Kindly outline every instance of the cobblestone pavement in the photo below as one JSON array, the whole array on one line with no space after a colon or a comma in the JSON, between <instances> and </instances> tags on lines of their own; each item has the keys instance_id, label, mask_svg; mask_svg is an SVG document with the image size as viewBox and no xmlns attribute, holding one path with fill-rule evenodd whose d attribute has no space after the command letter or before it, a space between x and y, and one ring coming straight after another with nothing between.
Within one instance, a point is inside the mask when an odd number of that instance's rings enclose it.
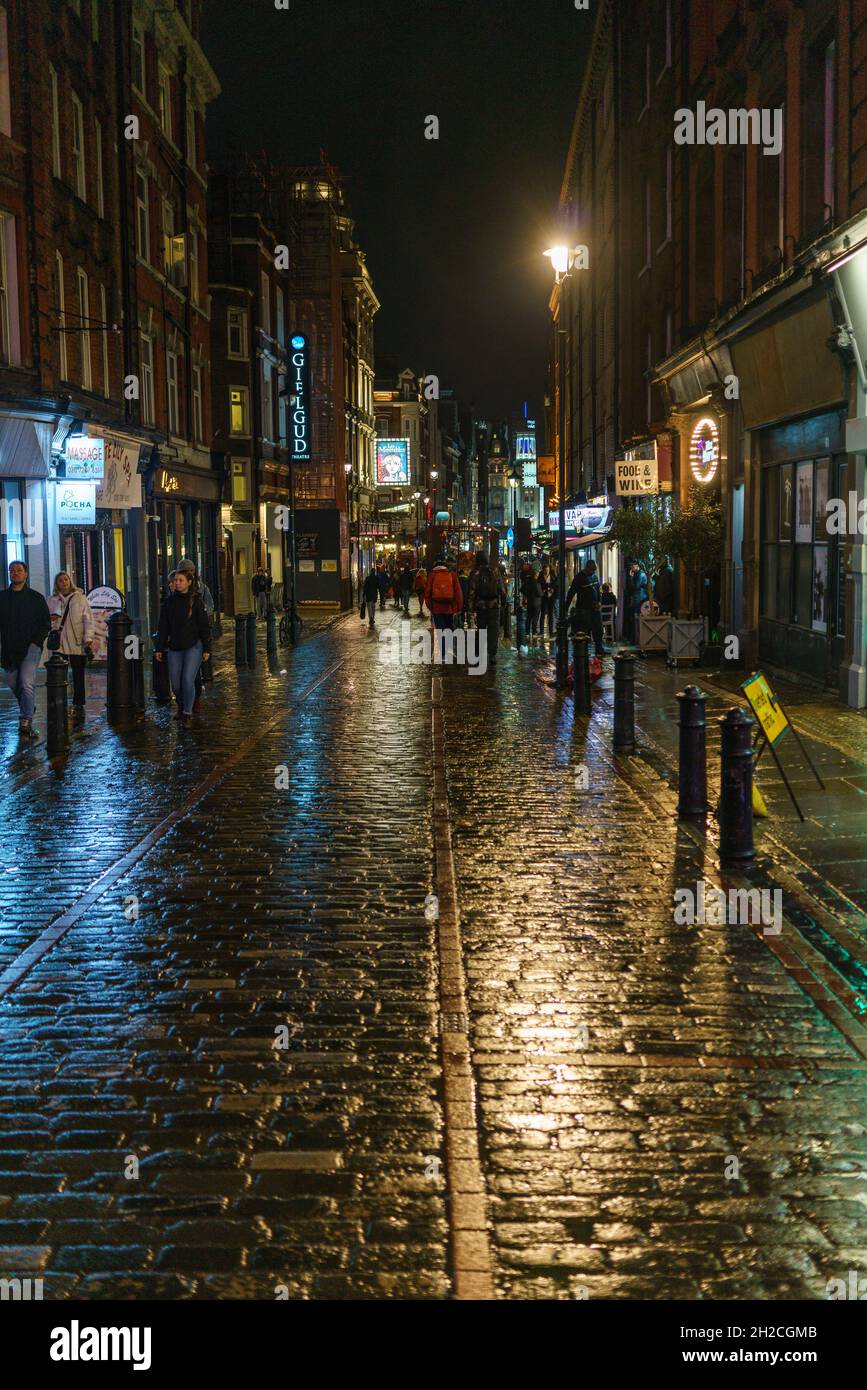
<instances>
[{"instance_id":1,"label":"cobblestone pavement","mask_svg":"<svg viewBox=\"0 0 867 1390\"><path fill-rule=\"evenodd\" d=\"M761 881L783 882L786 923L778 943L747 926L677 926L672 913L673 888L718 879L713 842L677 826L666 781L663 702L646 686L647 756L613 762L603 693L588 723L506 648L495 676L442 671L446 774L473 1079L454 1076L439 1031L441 960L425 900L448 867L434 815L430 669L380 663L377 641L351 616L271 663L236 673L224 656L201 721L184 731L165 707L130 729L108 730L94 706L65 760L15 753L8 702L0 705L6 760L0 931L0 1277L42 1276L46 1298L447 1298L454 1295L455 1232L470 1206L485 1213L498 1297L822 1297L826 1280L867 1268L867 1042L854 987L802 921L789 843L767 846ZM856 932L829 895L814 932ZM478 1135L483 1190L460 1180ZM815 808L817 842L828 828Z\"/></svg>"}]
</instances>

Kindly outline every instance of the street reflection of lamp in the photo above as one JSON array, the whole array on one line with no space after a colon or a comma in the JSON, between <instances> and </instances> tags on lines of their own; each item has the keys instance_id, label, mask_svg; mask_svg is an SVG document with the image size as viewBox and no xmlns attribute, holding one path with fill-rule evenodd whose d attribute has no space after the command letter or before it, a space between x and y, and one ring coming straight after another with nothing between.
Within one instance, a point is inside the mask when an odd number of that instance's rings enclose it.
<instances>
[{"instance_id":1,"label":"street reflection of lamp","mask_svg":"<svg viewBox=\"0 0 867 1390\"><path fill-rule=\"evenodd\" d=\"M557 437L559 450L558 491L559 524L558 539L558 599L559 607L557 628L556 685L563 690L567 685L568 666L566 604L566 518L565 511L567 483L566 446L565 374L567 347L571 347L571 272L579 253L587 253L585 248L571 248L566 245L556 245L543 253L551 260L558 286L562 283L555 334L557 348L558 390L559 399ZM586 254L581 262L586 265Z\"/></svg>"}]
</instances>

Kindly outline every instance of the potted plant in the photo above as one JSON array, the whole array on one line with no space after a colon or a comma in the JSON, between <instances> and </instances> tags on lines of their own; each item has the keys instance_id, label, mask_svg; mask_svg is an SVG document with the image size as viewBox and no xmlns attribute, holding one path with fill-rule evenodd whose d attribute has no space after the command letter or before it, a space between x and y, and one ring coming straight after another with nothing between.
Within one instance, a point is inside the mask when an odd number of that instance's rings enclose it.
<instances>
[{"instance_id":1,"label":"potted plant","mask_svg":"<svg viewBox=\"0 0 867 1390\"><path fill-rule=\"evenodd\" d=\"M705 630L708 615L703 612L702 598L707 577L721 564L724 542L724 521L721 503L700 487L693 490L684 504L674 506L667 523L661 529L659 537L660 550L682 565L686 583L687 613L672 619L670 632L669 659L700 659L706 640Z\"/></svg>"},{"instance_id":2,"label":"potted plant","mask_svg":"<svg viewBox=\"0 0 867 1390\"><path fill-rule=\"evenodd\" d=\"M665 503L663 497L655 496L639 509L628 504L616 509L608 537L609 541L617 543L625 558L637 560L647 577L649 597L651 592L652 559L660 551L660 539L666 529ZM668 615L654 614L650 616L641 616L639 624L639 645L642 651L663 651L667 650L669 621Z\"/></svg>"}]
</instances>

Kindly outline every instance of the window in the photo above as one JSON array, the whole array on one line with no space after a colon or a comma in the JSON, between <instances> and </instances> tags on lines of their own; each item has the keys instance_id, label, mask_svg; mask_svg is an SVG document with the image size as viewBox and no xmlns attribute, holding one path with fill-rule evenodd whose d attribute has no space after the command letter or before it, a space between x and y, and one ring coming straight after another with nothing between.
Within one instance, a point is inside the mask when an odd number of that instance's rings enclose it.
<instances>
[{"instance_id":1,"label":"window","mask_svg":"<svg viewBox=\"0 0 867 1390\"><path fill-rule=\"evenodd\" d=\"M193 428L195 441L200 442L204 440L203 410L202 379L202 368L198 365L194 365L192 369Z\"/></svg>"},{"instance_id":2,"label":"window","mask_svg":"<svg viewBox=\"0 0 867 1390\"><path fill-rule=\"evenodd\" d=\"M271 330L270 299L270 281L267 273L263 271L260 275L260 285L261 289L260 298L260 316L261 326L265 334L270 336Z\"/></svg>"},{"instance_id":3,"label":"window","mask_svg":"<svg viewBox=\"0 0 867 1390\"><path fill-rule=\"evenodd\" d=\"M836 43L827 31L825 35L805 51L802 79L803 94L801 148L802 217L805 235L818 233L834 218L835 188L836 53Z\"/></svg>"},{"instance_id":4,"label":"window","mask_svg":"<svg viewBox=\"0 0 867 1390\"><path fill-rule=\"evenodd\" d=\"M191 229L188 233L189 253L189 283L190 297L193 303L198 305L200 301L199 290L199 269L198 246L198 234Z\"/></svg>"},{"instance_id":5,"label":"window","mask_svg":"<svg viewBox=\"0 0 867 1390\"><path fill-rule=\"evenodd\" d=\"M91 0L91 27L92 39L94 43L98 43L100 39L100 0Z\"/></svg>"},{"instance_id":6,"label":"window","mask_svg":"<svg viewBox=\"0 0 867 1390\"><path fill-rule=\"evenodd\" d=\"M103 394L107 399L110 395L108 319L106 287L101 284L99 288L100 302L102 363Z\"/></svg>"},{"instance_id":7,"label":"window","mask_svg":"<svg viewBox=\"0 0 867 1390\"><path fill-rule=\"evenodd\" d=\"M667 356L671 354L673 347L673 313L670 307L666 313L665 350Z\"/></svg>"},{"instance_id":8,"label":"window","mask_svg":"<svg viewBox=\"0 0 867 1390\"><path fill-rule=\"evenodd\" d=\"M262 438L272 440L274 431L273 414L273 389L272 366L270 362L264 361L262 365L263 378L262 403Z\"/></svg>"},{"instance_id":9,"label":"window","mask_svg":"<svg viewBox=\"0 0 867 1390\"><path fill-rule=\"evenodd\" d=\"M142 424L153 425L155 421L154 373L153 364L153 340L149 335L142 334L140 340L140 369L141 373L140 386L141 418Z\"/></svg>"},{"instance_id":10,"label":"window","mask_svg":"<svg viewBox=\"0 0 867 1390\"><path fill-rule=\"evenodd\" d=\"M232 357L247 357L247 311L231 307L228 311L228 355Z\"/></svg>"},{"instance_id":11,"label":"window","mask_svg":"<svg viewBox=\"0 0 867 1390\"><path fill-rule=\"evenodd\" d=\"M650 104L651 80L651 44L648 39L645 46L645 55L643 79L643 104L639 115L639 119L649 110Z\"/></svg>"},{"instance_id":12,"label":"window","mask_svg":"<svg viewBox=\"0 0 867 1390\"><path fill-rule=\"evenodd\" d=\"M143 31L137 26L133 26L133 45L132 78L133 84L144 97L146 93L146 77L144 36Z\"/></svg>"},{"instance_id":13,"label":"window","mask_svg":"<svg viewBox=\"0 0 867 1390\"><path fill-rule=\"evenodd\" d=\"M81 19L81 0L69 0L70 7L77 16Z\"/></svg>"},{"instance_id":14,"label":"window","mask_svg":"<svg viewBox=\"0 0 867 1390\"><path fill-rule=\"evenodd\" d=\"M76 94L72 93L71 97L72 109L72 125L73 187L76 194L83 201L86 197L84 134L84 121L82 104Z\"/></svg>"},{"instance_id":15,"label":"window","mask_svg":"<svg viewBox=\"0 0 867 1390\"><path fill-rule=\"evenodd\" d=\"M167 384L168 430L170 434L179 434L178 362L178 353L168 351L166 355L167 373L166 371Z\"/></svg>"},{"instance_id":16,"label":"window","mask_svg":"<svg viewBox=\"0 0 867 1390\"><path fill-rule=\"evenodd\" d=\"M7 12L5 7L0 7L0 133L8 136L12 135L11 120L11 107Z\"/></svg>"},{"instance_id":17,"label":"window","mask_svg":"<svg viewBox=\"0 0 867 1390\"><path fill-rule=\"evenodd\" d=\"M160 65L158 71L159 92L158 99L158 107L160 126L167 137L171 139L172 135L171 81L171 74L164 66Z\"/></svg>"},{"instance_id":18,"label":"window","mask_svg":"<svg viewBox=\"0 0 867 1390\"><path fill-rule=\"evenodd\" d=\"M284 296L281 288L278 285L275 289L276 299L276 337L279 344L283 345L285 340L285 325Z\"/></svg>"},{"instance_id":19,"label":"window","mask_svg":"<svg viewBox=\"0 0 867 1390\"><path fill-rule=\"evenodd\" d=\"M671 144L667 144L665 155L665 215L663 245L672 239L673 217L673 153Z\"/></svg>"},{"instance_id":20,"label":"window","mask_svg":"<svg viewBox=\"0 0 867 1390\"><path fill-rule=\"evenodd\" d=\"M90 390L92 385L92 373L90 349L88 279L84 270L78 266L76 273L76 284L77 306L79 325L79 338L81 362L81 384L84 390Z\"/></svg>"},{"instance_id":21,"label":"window","mask_svg":"<svg viewBox=\"0 0 867 1390\"><path fill-rule=\"evenodd\" d=\"M103 136L101 123L97 120L95 124L95 167L96 189L96 209L100 218L104 217L104 189L103 166Z\"/></svg>"},{"instance_id":22,"label":"window","mask_svg":"<svg viewBox=\"0 0 867 1390\"><path fill-rule=\"evenodd\" d=\"M785 172L783 151L778 154L760 154L759 212L760 261L763 269L776 265L781 267L783 262ZM785 128L785 107L781 96L768 102L773 109L782 108L781 122Z\"/></svg>"},{"instance_id":23,"label":"window","mask_svg":"<svg viewBox=\"0 0 867 1390\"><path fill-rule=\"evenodd\" d=\"M52 114L52 172L55 177L61 177L60 132L58 76L56 71L51 65L49 69L50 79Z\"/></svg>"},{"instance_id":24,"label":"window","mask_svg":"<svg viewBox=\"0 0 867 1390\"><path fill-rule=\"evenodd\" d=\"M721 231L723 242L723 303L729 305L743 297L744 281L745 152L743 146L731 146L725 151L723 177L723 219Z\"/></svg>"},{"instance_id":25,"label":"window","mask_svg":"<svg viewBox=\"0 0 867 1390\"><path fill-rule=\"evenodd\" d=\"M146 175L138 171L135 176L136 196L136 246L138 256L147 263L150 259L149 230L149 213L148 180Z\"/></svg>"},{"instance_id":26,"label":"window","mask_svg":"<svg viewBox=\"0 0 867 1390\"><path fill-rule=\"evenodd\" d=\"M175 205L171 200L164 198L162 202L163 252L164 273L174 286L186 285L187 279L186 254L186 239L183 233L175 233L176 217Z\"/></svg>"},{"instance_id":27,"label":"window","mask_svg":"<svg viewBox=\"0 0 867 1390\"><path fill-rule=\"evenodd\" d=\"M247 502L248 496L247 466L243 460L238 459L232 461L232 504L242 504ZM236 552L236 558L240 560L244 553L243 550Z\"/></svg>"},{"instance_id":28,"label":"window","mask_svg":"<svg viewBox=\"0 0 867 1390\"><path fill-rule=\"evenodd\" d=\"M249 394L246 387L230 387L229 391L230 399L230 433L234 435L249 435Z\"/></svg>"},{"instance_id":29,"label":"window","mask_svg":"<svg viewBox=\"0 0 867 1390\"><path fill-rule=\"evenodd\" d=\"M20 339L18 293L16 228L14 216L7 213L0 213L0 360L7 364L16 365L20 363Z\"/></svg>"},{"instance_id":30,"label":"window","mask_svg":"<svg viewBox=\"0 0 867 1390\"><path fill-rule=\"evenodd\" d=\"M652 243L652 212L651 185L650 178L645 178L645 250L643 270L648 269L651 263Z\"/></svg>"},{"instance_id":31,"label":"window","mask_svg":"<svg viewBox=\"0 0 867 1390\"><path fill-rule=\"evenodd\" d=\"M653 365L652 342L652 334L649 330L646 335L646 417L648 424L652 418L652 385Z\"/></svg>"},{"instance_id":32,"label":"window","mask_svg":"<svg viewBox=\"0 0 867 1390\"><path fill-rule=\"evenodd\" d=\"M196 169L196 138L195 111L191 102L186 109L186 156L187 162L191 168Z\"/></svg>"},{"instance_id":33,"label":"window","mask_svg":"<svg viewBox=\"0 0 867 1390\"><path fill-rule=\"evenodd\" d=\"M60 252L55 252L55 294L58 319L59 365L60 380L68 380L68 368L66 334L65 303L65 271L63 258Z\"/></svg>"},{"instance_id":34,"label":"window","mask_svg":"<svg viewBox=\"0 0 867 1390\"><path fill-rule=\"evenodd\" d=\"M665 7L664 24L661 28L660 38L662 42L662 50L660 56L661 65L657 77L657 82L661 80L665 72L671 67L672 59L672 0L665 0Z\"/></svg>"}]
</instances>

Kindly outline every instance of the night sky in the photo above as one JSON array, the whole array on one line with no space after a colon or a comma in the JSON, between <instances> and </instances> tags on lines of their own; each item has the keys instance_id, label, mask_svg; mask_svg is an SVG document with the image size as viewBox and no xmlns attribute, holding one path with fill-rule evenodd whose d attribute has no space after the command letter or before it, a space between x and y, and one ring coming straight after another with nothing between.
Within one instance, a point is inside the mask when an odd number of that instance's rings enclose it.
<instances>
[{"instance_id":1,"label":"night sky","mask_svg":"<svg viewBox=\"0 0 867 1390\"><path fill-rule=\"evenodd\" d=\"M228 142L298 163L315 162L322 147L347 179L347 200L382 308L376 320L377 372L394 364L436 374L482 415L508 415L528 397L531 417L541 418L549 326L550 264L541 254L555 236L558 196L593 18L569 0L416 0L396 5L385 0L290 0L290 11L276 11L272 0L206 0L202 42L224 89L209 113L209 156L216 160ZM440 140L424 139L425 116L439 116Z\"/></svg>"}]
</instances>

